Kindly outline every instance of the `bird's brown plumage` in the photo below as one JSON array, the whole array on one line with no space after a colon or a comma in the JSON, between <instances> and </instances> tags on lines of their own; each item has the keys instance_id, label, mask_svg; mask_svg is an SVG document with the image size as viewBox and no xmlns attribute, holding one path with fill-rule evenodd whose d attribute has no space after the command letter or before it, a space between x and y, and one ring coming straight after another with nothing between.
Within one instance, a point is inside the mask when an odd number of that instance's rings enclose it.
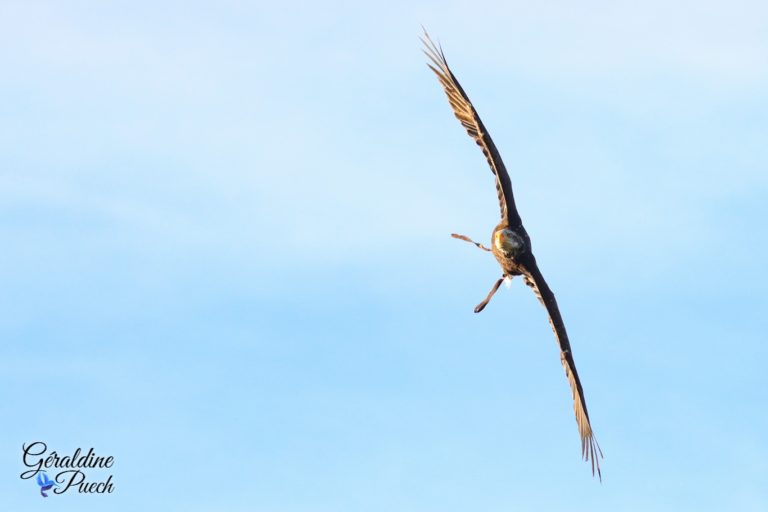
<instances>
[{"instance_id":1,"label":"bird's brown plumage","mask_svg":"<svg viewBox=\"0 0 768 512\"><path fill-rule=\"evenodd\" d=\"M422 40L425 46L424 52L434 65L428 63L429 68L436 74L444 89L456 117L475 141L481 148L496 179L496 185L502 221L511 227L515 228L522 225L521 220L515 205L510 177L495 145L465 92L451 71L441 49L433 43L426 31Z\"/></svg>"},{"instance_id":2,"label":"bird's brown plumage","mask_svg":"<svg viewBox=\"0 0 768 512\"><path fill-rule=\"evenodd\" d=\"M525 282L534 292L547 311L550 323L561 351L561 361L571 388L576 419L581 440L583 457L592 464L592 471L601 478L599 459L603 455L593 434L582 387L575 365L569 340L554 294L545 281L530 249L530 241L515 205L510 178L498 151L469 98L450 69L441 48L433 42L425 30L422 40L425 47L424 51L431 62L427 65L437 76L447 96L454 113L468 133L481 148L495 177L497 191L502 219L494 232L508 227L525 239L527 247L520 254L506 259L492 245L506 276L522 274ZM498 287L498 282L489 296L479 308L481 310ZM459 235L453 236L457 238L463 238Z\"/></svg>"},{"instance_id":3,"label":"bird's brown plumage","mask_svg":"<svg viewBox=\"0 0 768 512\"><path fill-rule=\"evenodd\" d=\"M568 336L554 294L548 286L536 264L535 259L531 253L530 257L531 261L524 262L525 272L523 278L525 283L529 286L548 312L549 322L560 347L561 353L561 362L570 385L574 404L574 410L582 445L582 455L585 460L591 461L593 474L596 470L601 479L601 473L598 455L602 458L602 453L598 444L594 437L590 422L583 390L574 361Z\"/></svg>"}]
</instances>

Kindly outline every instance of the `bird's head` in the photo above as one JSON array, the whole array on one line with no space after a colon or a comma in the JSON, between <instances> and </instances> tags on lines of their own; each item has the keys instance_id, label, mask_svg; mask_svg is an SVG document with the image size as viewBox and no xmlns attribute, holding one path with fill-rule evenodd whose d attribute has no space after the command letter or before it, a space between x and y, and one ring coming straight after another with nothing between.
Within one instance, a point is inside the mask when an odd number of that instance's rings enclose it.
<instances>
[{"instance_id":1,"label":"bird's head","mask_svg":"<svg viewBox=\"0 0 768 512\"><path fill-rule=\"evenodd\" d=\"M525 247L525 241L518 233L508 228L504 228L494 232L494 237L493 242L495 247L504 254L509 257L514 257L520 254Z\"/></svg>"}]
</instances>

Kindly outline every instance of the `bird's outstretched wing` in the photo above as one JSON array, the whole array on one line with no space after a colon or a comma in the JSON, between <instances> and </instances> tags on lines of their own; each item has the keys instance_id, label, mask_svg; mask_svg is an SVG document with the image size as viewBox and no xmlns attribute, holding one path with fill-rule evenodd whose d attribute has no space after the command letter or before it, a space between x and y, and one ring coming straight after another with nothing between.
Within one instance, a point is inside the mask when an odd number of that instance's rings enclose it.
<instances>
[{"instance_id":1,"label":"bird's outstretched wing","mask_svg":"<svg viewBox=\"0 0 768 512\"><path fill-rule=\"evenodd\" d=\"M437 76L444 89L455 115L470 135L481 148L496 179L496 186L500 207L502 220L506 220L509 226L514 229L521 226L521 220L515 206L511 181L500 155L471 102L450 69L441 48L436 45L425 31L422 41L425 47L424 52L432 63L427 65Z\"/></svg>"},{"instance_id":2,"label":"bird's outstretched wing","mask_svg":"<svg viewBox=\"0 0 768 512\"><path fill-rule=\"evenodd\" d=\"M582 387L574 361L568 337L554 294L548 286L541 273L532 254L524 262L526 273L523 277L526 284L531 287L539 300L545 307L548 313L550 323L560 347L561 353L561 361L572 391L574 406L574 410L582 444L582 454L585 460L591 461L593 475L596 471L601 480L599 460L602 456L602 452L593 434Z\"/></svg>"}]
</instances>

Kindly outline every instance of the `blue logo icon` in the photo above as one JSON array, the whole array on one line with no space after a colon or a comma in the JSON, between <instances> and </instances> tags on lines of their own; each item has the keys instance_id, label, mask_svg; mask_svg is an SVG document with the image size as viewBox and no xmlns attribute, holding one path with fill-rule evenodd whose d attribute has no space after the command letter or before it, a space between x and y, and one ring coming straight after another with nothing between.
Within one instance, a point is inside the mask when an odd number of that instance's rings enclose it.
<instances>
[{"instance_id":1,"label":"blue logo icon","mask_svg":"<svg viewBox=\"0 0 768 512\"><path fill-rule=\"evenodd\" d=\"M48 491L55 486L58 487L56 483L48 477L45 471L41 471L36 478L37 483L40 487L40 492L43 497L48 497L45 491Z\"/></svg>"}]
</instances>

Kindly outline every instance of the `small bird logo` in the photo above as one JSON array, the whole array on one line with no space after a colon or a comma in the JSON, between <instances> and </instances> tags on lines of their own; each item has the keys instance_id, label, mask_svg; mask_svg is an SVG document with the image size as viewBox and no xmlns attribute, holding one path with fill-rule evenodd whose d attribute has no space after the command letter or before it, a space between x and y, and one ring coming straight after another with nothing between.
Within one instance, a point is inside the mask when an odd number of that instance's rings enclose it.
<instances>
[{"instance_id":1,"label":"small bird logo","mask_svg":"<svg viewBox=\"0 0 768 512\"><path fill-rule=\"evenodd\" d=\"M47 497L49 496L45 493L54 487L59 485L49 478L45 471L42 471L37 475L36 480L37 483L40 487L40 492L43 497Z\"/></svg>"}]
</instances>

